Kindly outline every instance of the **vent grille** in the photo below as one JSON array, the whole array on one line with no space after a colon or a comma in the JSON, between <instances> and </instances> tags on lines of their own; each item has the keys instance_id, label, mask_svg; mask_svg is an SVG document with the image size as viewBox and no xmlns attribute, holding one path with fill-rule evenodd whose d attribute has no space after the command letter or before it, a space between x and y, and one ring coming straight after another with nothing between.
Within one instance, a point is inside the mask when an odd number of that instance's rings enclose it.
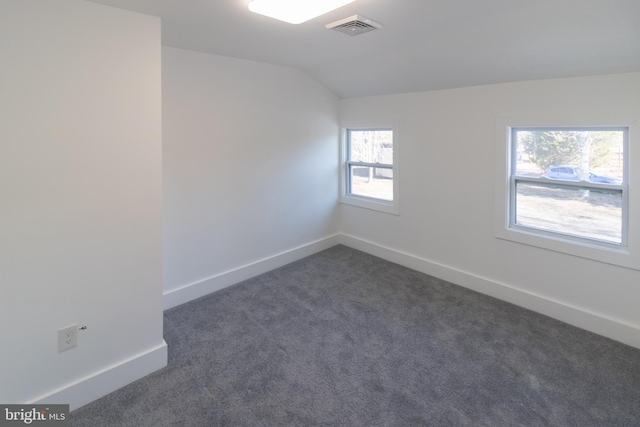
<instances>
[{"instance_id":1,"label":"vent grille","mask_svg":"<svg viewBox=\"0 0 640 427\"><path fill-rule=\"evenodd\" d=\"M353 36L354 36L368 32L381 28L381 24L364 17L357 15L355 15L348 18L343 19L327 25L324 27Z\"/></svg>"}]
</instances>

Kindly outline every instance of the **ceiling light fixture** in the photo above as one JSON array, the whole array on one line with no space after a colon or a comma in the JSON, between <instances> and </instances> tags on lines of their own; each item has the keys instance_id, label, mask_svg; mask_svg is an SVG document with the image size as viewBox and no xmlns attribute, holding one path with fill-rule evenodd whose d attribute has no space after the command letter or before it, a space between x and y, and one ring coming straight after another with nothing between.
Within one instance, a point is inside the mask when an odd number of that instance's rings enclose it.
<instances>
[{"instance_id":1,"label":"ceiling light fixture","mask_svg":"<svg viewBox=\"0 0 640 427\"><path fill-rule=\"evenodd\" d=\"M251 0L248 6L250 11L293 24L299 24L348 4L356 0Z\"/></svg>"}]
</instances>

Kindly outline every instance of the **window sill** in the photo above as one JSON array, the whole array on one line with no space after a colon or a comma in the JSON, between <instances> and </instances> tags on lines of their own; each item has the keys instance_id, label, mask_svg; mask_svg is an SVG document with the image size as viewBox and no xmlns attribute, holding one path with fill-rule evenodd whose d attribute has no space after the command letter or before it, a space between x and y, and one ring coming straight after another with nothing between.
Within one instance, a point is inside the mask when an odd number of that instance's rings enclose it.
<instances>
[{"instance_id":1,"label":"window sill","mask_svg":"<svg viewBox=\"0 0 640 427\"><path fill-rule=\"evenodd\" d=\"M586 242L570 240L554 233L548 233L542 236L540 231L534 230L529 231L525 228L513 227L511 228L504 227L495 230L495 236L500 239L539 248L613 265L640 271L640 264L636 258L627 247L615 247L600 245L595 242L592 244Z\"/></svg>"},{"instance_id":2,"label":"window sill","mask_svg":"<svg viewBox=\"0 0 640 427\"><path fill-rule=\"evenodd\" d=\"M393 201L388 201L361 196L351 195L342 195L340 198L340 202L344 204L377 211L395 215L400 215L398 203Z\"/></svg>"}]
</instances>

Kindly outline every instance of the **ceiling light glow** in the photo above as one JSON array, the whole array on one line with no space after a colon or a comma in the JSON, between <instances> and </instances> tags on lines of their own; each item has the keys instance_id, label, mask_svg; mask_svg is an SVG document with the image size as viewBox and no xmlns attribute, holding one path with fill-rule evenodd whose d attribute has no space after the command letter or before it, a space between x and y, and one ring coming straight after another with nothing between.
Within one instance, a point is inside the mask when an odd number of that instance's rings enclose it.
<instances>
[{"instance_id":1,"label":"ceiling light glow","mask_svg":"<svg viewBox=\"0 0 640 427\"><path fill-rule=\"evenodd\" d=\"M355 1L356 0L252 0L248 7L250 11L293 24L299 24Z\"/></svg>"}]
</instances>

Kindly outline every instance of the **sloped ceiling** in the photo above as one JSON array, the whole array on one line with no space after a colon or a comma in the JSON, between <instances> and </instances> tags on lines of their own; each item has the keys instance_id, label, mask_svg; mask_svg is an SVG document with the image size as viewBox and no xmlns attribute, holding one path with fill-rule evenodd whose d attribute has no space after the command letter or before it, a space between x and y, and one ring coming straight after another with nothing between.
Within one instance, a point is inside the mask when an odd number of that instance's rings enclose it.
<instances>
[{"instance_id":1,"label":"sloped ceiling","mask_svg":"<svg viewBox=\"0 0 640 427\"><path fill-rule=\"evenodd\" d=\"M94 2L162 17L162 44L168 46L294 67L304 71L342 98L440 89L525 80L640 71L640 0L358 0L337 10L299 25L292 25L249 12L247 8L249 0L92 0ZM384 28L354 37L325 29L324 25L357 14L381 23Z\"/></svg>"}]
</instances>

